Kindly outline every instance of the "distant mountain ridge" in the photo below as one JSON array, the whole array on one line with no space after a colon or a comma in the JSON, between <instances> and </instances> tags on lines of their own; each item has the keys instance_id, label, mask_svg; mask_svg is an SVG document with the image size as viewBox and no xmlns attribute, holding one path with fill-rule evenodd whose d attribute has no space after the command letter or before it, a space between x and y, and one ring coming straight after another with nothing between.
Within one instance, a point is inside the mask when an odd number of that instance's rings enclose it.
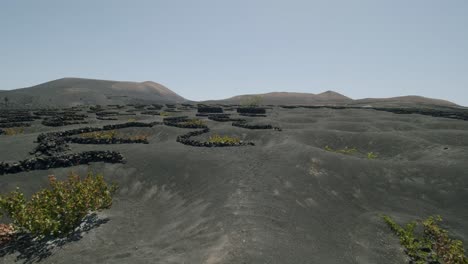
<instances>
[{"instance_id":1,"label":"distant mountain ridge","mask_svg":"<svg viewBox=\"0 0 468 264\"><path fill-rule=\"evenodd\" d=\"M438 106L455 107L459 107L459 105L446 100L437 99L429 98L421 96L409 95L411 96L403 96L387 98L367 98L355 100L353 104L358 105L375 105L383 107L409 106L413 105L432 106L430 105Z\"/></svg>"},{"instance_id":2,"label":"distant mountain ridge","mask_svg":"<svg viewBox=\"0 0 468 264\"><path fill-rule=\"evenodd\" d=\"M11 90L0 90L0 107L5 107L4 98L8 98L8 106L12 108L30 107L34 108L45 107L65 107L82 105L137 104L194 102L186 99L164 86L158 83L150 81L140 82L135 82L89 79L80 78L62 78L30 87ZM273 92L261 94L238 95L227 99L202 101L202 103L227 104L241 104L255 97L259 99L260 103L266 105L328 105L374 107L401 107L424 106L461 107L449 101L418 96L404 96L388 98L375 98L353 99L334 91L327 91L319 94L309 93L287 92Z\"/></svg>"},{"instance_id":3,"label":"distant mountain ridge","mask_svg":"<svg viewBox=\"0 0 468 264\"><path fill-rule=\"evenodd\" d=\"M221 103L236 104L241 104L246 101L253 97L257 97L261 98L261 103L264 104L278 105L283 104L299 105L318 104L342 104L347 103L352 101L352 99L341 94L331 91L327 91L319 94L308 93L286 92L273 92L262 94L241 95L222 100L210 100L205 102Z\"/></svg>"},{"instance_id":4,"label":"distant mountain ridge","mask_svg":"<svg viewBox=\"0 0 468 264\"><path fill-rule=\"evenodd\" d=\"M250 98L259 97L262 104L271 105L329 105L352 106L394 107L427 106L460 107L456 104L445 100L435 99L419 96L405 96L386 98L368 98L355 100L334 91L327 91L319 94L307 93L285 92L275 92L260 94L241 95L221 100L213 100L203 101L207 103L234 104L241 104L248 101Z\"/></svg>"}]
</instances>

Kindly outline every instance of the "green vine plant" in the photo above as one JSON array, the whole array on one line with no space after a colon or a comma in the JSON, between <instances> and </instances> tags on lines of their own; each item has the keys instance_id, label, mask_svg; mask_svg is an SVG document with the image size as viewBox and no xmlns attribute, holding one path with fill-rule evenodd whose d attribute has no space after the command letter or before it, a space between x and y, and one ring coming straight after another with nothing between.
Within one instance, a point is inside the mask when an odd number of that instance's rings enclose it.
<instances>
[{"instance_id":1,"label":"green vine plant","mask_svg":"<svg viewBox=\"0 0 468 264\"><path fill-rule=\"evenodd\" d=\"M404 248L411 261L410 263L423 264L429 263L432 264L468 264L468 259L465 254L462 241L450 238L447 231L441 228L439 225L442 221L441 216L431 216L424 220L420 221L413 221L407 224L403 227L399 225L390 217L386 215L380 216L389 227L400 239L400 243ZM415 230L418 225L422 226L422 233L415 232Z\"/></svg>"},{"instance_id":2,"label":"green vine plant","mask_svg":"<svg viewBox=\"0 0 468 264\"><path fill-rule=\"evenodd\" d=\"M98 174L88 173L86 177L82 178L78 174L71 172L67 180L60 181L53 176L49 176L49 188L43 189L32 195L30 199L26 199L25 195L21 192L19 188L5 195L0 195L0 216L6 214L12 221L12 228L21 233L27 233L37 237L44 237L49 236L58 237L65 236L73 232L82 222L87 215L92 212L110 208L112 204L112 197L117 189L117 185L106 183L102 174Z\"/></svg>"}]
</instances>

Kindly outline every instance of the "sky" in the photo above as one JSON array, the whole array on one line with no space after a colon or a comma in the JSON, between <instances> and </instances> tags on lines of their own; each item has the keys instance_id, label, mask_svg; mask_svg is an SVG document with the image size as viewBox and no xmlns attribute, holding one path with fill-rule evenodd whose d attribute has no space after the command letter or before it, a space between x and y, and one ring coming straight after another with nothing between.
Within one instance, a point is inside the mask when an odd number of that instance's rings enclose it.
<instances>
[{"instance_id":1,"label":"sky","mask_svg":"<svg viewBox=\"0 0 468 264\"><path fill-rule=\"evenodd\" d=\"M281 91L317 93L332 90L353 98L384 97L407 95L418 95L449 100L468 107L468 0L462 0L271 0L174 0L160 1L84 0L76 1L52 0L26 1L0 1L0 88L5 90L26 87L64 77L76 77L128 81L154 81L162 84L186 98L193 100L221 99L236 95Z\"/></svg>"}]
</instances>

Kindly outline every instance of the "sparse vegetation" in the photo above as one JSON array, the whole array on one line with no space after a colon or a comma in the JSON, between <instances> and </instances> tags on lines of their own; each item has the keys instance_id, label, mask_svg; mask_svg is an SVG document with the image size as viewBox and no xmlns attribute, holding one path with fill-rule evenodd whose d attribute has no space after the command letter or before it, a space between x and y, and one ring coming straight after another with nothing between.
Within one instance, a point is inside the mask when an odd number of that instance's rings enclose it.
<instances>
[{"instance_id":1,"label":"sparse vegetation","mask_svg":"<svg viewBox=\"0 0 468 264\"><path fill-rule=\"evenodd\" d=\"M327 151L336 153L348 155L359 154L362 156L364 156L368 159L374 159L378 158L378 155L374 152L360 153L356 147L352 147L352 148L346 146L345 148L341 149L334 149L327 145L323 148Z\"/></svg>"},{"instance_id":2,"label":"sparse vegetation","mask_svg":"<svg viewBox=\"0 0 468 264\"><path fill-rule=\"evenodd\" d=\"M406 254L410 257L412 263L420 264L433 263L456 264L468 264L468 259L465 255L462 241L449 238L448 231L442 229L439 225L442 221L441 216L433 216L421 221L413 221L402 227L395 222L391 217L382 214L382 218L390 228L400 239L400 243L405 249ZM418 224L422 226L423 229L420 235L415 231Z\"/></svg>"},{"instance_id":3,"label":"sparse vegetation","mask_svg":"<svg viewBox=\"0 0 468 264\"><path fill-rule=\"evenodd\" d=\"M202 120L198 119L194 118L196 119L190 119L186 121L180 123L180 124L188 126L205 126L206 124Z\"/></svg>"},{"instance_id":4,"label":"sparse vegetation","mask_svg":"<svg viewBox=\"0 0 468 264\"><path fill-rule=\"evenodd\" d=\"M90 173L85 178L81 178L77 174L72 172L69 176L67 180L61 181L57 180L54 176L49 176L49 182L50 188L43 189L32 195L31 200L26 200L25 196L18 188L7 195L0 195L0 213L6 213L12 219L14 228L22 232L30 233L35 236L63 236L68 234L75 230L80 224L84 217L91 212L109 208L112 203L112 197L117 188L116 185L110 185L105 182L103 175Z\"/></svg>"},{"instance_id":5,"label":"sparse vegetation","mask_svg":"<svg viewBox=\"0 0 468 264\"><path fill-rule=\"evenodd\" d=\"M164 111L160 112L160 116L169 116L171 115L167 112Z\"/></svg>"},{"instance_id":6,"label":"sparse vegetation","mask_svg":"<svg viewBox=\"0 0 468 264\"><path fill-rule=\"evenodd\" d=\"M24 128L22 127L13 127L11 128L3 128L4 134L10 136L21 134L25 133L24 132Z\"/></svg>"},{"instance_id":7,"label":"sparse vegetation","mask_svg":"<svg viewBox=\"0 0 468 264\"><path fill-rule=\"evenodd\" d=\"M111 139L118 138L117 135L118 135L117 131L113 130L109 130L107 131L99 131L83 133L80 136L83 138L104 139Z\"/></svg>"},{"instance_id":8,"label":"sparse vegetation","mask_svg":"<svg viewBox=\"0 0 468 264\"><path fill-rule=\"evenodd\" d=\"M229 144L237 144L241 142L241 140L240 139L236 137L226 136L221 136L216 134L209 137L208 142L214 143Z\"/></svg>"},{"instance_id":9,"label":"sparse vegetation","mask_svg":"<svg viewBox=\"0 0 468 264\"><path fill-rule=\"evenodd\" d=\"M141 133L136 135L130 136L122 136L121 134L114 130L107 130L103 131L97 131L93 132L83 133L80 136L83 138L89 138L101 140L106 140L121 139L123 138L133 140L147 140L149 136L150 135Z\"/></svg>"}]
</instances>

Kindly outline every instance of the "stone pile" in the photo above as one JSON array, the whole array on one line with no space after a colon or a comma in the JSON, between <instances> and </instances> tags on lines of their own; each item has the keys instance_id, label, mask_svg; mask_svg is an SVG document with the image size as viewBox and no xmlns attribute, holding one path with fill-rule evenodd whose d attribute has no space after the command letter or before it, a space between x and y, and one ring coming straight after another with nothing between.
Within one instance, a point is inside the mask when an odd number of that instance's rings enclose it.
<instances>
[{"instance_id":1,"label":"stone pile","mask_svg":"<svg viewBox=\"0 0 468 264\"><path fill-rule=\"evenodd\" d=\"M141 139L121 138L92 138L72 137L68 137L64 140L69 143L82 144L131 144L136 143L147 144L149 143L147 139Z\"/></svg>"},{"instance_id":2,"label":"stone pile","mask_svg":"<svg viewBox=\"0 0 468 264\"><path fill-rule=\"evenodd\" d=\"M199 106L197 112L200 113L223 113L223 108L221 107L215 107L203 106Z\"/></svg>"},{"instance_id":3,"label":"stone pile","mask_svg":"<svg viewBox=\"0 0 468 264\"><path fill-rule=\"evenodd\" d=\"M13 122L15 123L0 123L0 128L4 128L21 127L27 127L31 126L31 123Z\"/></svg>"},{"instance_id":4,"label":"stone pile","mask_svg":"<svg viewBox=\"0 0 468 264\"><path fill-rule=\"evenodd\" d=\"M240 127L248 129L273 129L273 126L272 126L268 124L264 125L256 124L249 124L245 121L241 121L237 122L234 122L233 121L232 126Z\"/></svg>"},{"instance_id":5,"label":"stone pile","mask_svg":"<svg viewBox=\"0 0 468 264\"><path fill-rule=\"evenodd\" d=\"M265 108L251 107L239 107L241 108L237 108L237 112L241 114L254 114L258 115L262 114L266 114L266 110Z\"/></svg>"},{"instance_id":6,"label":"stone pile","mask_svg":"<svg viewBox=\"0 0 468 264\"><path fill-rule=\"evenodd\" d=\"M85 164L93 162L121 163L125 162L124 157L120 153L113 151L86 151L86 152L67 154L58 156L40 157L36 157L12 163L0 162L0 175L11 173L17 173L25 171L38 170L46 170L52 168L67 167Z\"/></svg>"}]
</instances>

